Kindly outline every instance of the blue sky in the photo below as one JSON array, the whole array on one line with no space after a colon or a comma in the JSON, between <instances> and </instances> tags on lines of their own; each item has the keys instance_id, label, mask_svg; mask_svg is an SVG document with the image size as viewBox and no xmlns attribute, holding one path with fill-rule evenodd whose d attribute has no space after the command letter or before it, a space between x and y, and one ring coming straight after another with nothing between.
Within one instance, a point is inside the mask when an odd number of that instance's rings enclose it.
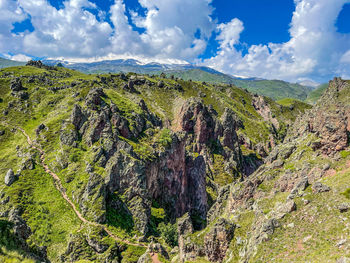
<instances>
[{"instance_id":1,"label":"blue sky","mask_svg":"<svg viewBox=\"0 0 350 263\"><path fill-rule=\"evenodd\" d=\"M350 0L190 0L64 0L1 0L0 5L0 53L3 57L25 60L31 57L48 58L59 58L74 61L92 61L108 59L132 57L146 61L157 61L171 63L188 62L208 66L229 74L243 76L251 76L292 81L312 80L322 82L334 76L350 77L350 10Z\"/></svg>"}]
</instances>

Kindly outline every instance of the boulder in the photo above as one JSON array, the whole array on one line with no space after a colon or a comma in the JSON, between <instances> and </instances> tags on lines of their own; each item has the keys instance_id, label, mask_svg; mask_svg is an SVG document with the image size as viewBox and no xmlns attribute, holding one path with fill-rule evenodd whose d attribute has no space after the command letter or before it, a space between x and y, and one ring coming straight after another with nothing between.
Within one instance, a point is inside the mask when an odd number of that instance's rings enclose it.
<instances>
[{"instance_id":1,"label":"boulder","mask_svg":"<svg viewBox=\"0 0 350 263\"><path fill-rule=\"evenodd\" d=\"M309 177L305 176L296 184L292 190L290 196L289 194L288 199L293 199L298 195L300 195L302 191L304 191L309 185L308 178Z\"/></svg>"},{"instance_id":2,"label":"boulder","mask_svg":"<svg viewBox=\"0 0 350 263\"><path fill-rule=\"evenodd\" d=\"M24 89L22 85L21 79L17 77L16 78L11 80L10 87L11 90L15 92L18 92L24 90Z\"/></svg>"},{"instance_id":3,"label":"boulder","mask_svg":"<svg viewBox=\"0 0 350 263\"><path fill-rule=\"evenodd\" d=\"M275 214L276 219L280 219L284 217L287 214L292 212L296 210L296 205L294 201L293 200L289 200L285 203L281 204L277 206Z\"/></svg>"},{"instance_id":4,"label":"boulder","mask_svg":"<svg viewBox=\"0 0 350 263\"><path fill-rule=\"evenodd\" d=\"M314 193L318 193L327 192L331 190L331 188L326 185L323 184L319 182L316 182L312 187L312 189Z\"/></svg>"},{"instance_id":5,"label":"boulder","mask_svg":"<svg viewBox=\"0 0 350 263\"><path fill-rule=\"evenodd\" d=\"M13 171L12 169L9 169L5 176L5 183L7 186L11 186L15 181L16 180L16 176Z\"/></svg>"},{"instance_id":6,"label":"boulder","mask_svg":"<svg viewBox=\"0 0 350 263\"><path fill-rule=\"evenodd\" d=\"M346 211L350 210L350 204L348 203L343 203L339 205L338 208L341 213L348 212Z\"/></svg>"},{"instance_id":7,"label":"boulder","mask_svg":"<svg viewBox=\"0 0 350 263\"><path fill-rule=\"evenodd\" d=\"M42 123L37 127L36 132L37 136L41 131L45 129L47 127Z\"/></svg>"}]
</instances>

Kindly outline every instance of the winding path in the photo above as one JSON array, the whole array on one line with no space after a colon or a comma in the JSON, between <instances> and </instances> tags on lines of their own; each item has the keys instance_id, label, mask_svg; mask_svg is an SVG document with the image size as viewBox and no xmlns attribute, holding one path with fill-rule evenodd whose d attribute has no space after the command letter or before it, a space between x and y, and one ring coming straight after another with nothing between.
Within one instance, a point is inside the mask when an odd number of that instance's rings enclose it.
<instances>
[{"instance_id":1,"label":"winding path","mask_svg":"<svg viewBox=\"0 0 350 263\"><path fill-rule=\"evenodd\" d=\"M142 247L148 248L145 244L139 243L134 243L124 239L122 239L113 234L107 227L101 224L87 220L79 211L74 204L70 199L66 193L66 191L62 184L61 180L54 172L50 170L48 166L45 162L45 153L38 144L34 143L24 129L17 127L18 131L19 129L27 139L27 143L35 150L39 151L40 155L40 160L41 164L47 174L48 173L53 178L56 189L60 192L62 196L66 201L72 208L77 216L82 222L95 227L100 227L112 238L116 241L124 243L128 245ZM153 263L161 263L158 258L158 253L149 253Z\"/></svg>"}]
</instances>

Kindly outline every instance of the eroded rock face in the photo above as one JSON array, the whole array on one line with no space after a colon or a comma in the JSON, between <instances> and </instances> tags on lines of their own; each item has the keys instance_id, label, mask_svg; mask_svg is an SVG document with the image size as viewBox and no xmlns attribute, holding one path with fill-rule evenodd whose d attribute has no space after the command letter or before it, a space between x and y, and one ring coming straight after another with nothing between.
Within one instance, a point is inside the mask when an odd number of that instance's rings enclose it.
<instances>
[{"instance_id":1,"label":"eroded rock face","mask_svg":"<svg viewBox=\"0 0 350 263\"><path fill-rule=\"evenodd\" d=\"M167 211L172 218L180 217L187 212L190 212L197 215L201 218L205 220L207 211L206 178L206 165L203 157L199 156L194 159L190 156L186 156L186 137L179 133L180 136L174 135L170 149L162 153L157 161L150 163L146 169L147 179L147 188L153 199L158 200L164 207L168 208Z\"/></svg>"},{"instance_id":2,"label":"eroded rock face","mask_svg":"<svg viewBox=\"0 0 350 263\"><path fill-rule=\"evenodd\" d=\"M203 105L202 101L195 99L191 99L186 101L181 108L177 118L175 121L176 131L184 131L188 133L195 133L195 142L200 152L201 144L208 143L210 139L214 139L216 125L215 121L209 111L207 107Z\"/></svg>"},{"instance_id":3,"label":"eroded rock face","mask_svg":"<svg viewBox=\"0 0 350 263\"><path fill-rule=\"evenodd\" d=\"M250 169L247 167L251 164L244 163L238 137L236 132L238 128L243 127L242 123L233 111L227 108L225 110L221 119L218 119L217 114L211 107L205 106L201 100L195 99L188 99L182 106L174 121L173 126L176 131L183 131L191 135L187 144L192 147L195 152L202 154L208 166L207 168L211 169L211 158L210 154L214 149L221 152L224 157L225 163L224 162L225 171L230 174L237 175L241 172L241 174L248 174Z\"/></svg>"},{"instance_id":4,"label":"eroded rock face","mask_svg":"<svg viewBox=\"0 0 350 263\"><path fill-rule=\"evenodd\" d=\"M205 252L208 259L212 262L222 262L226 255L227 250L232 239L234 235L235 225L220 217L211 230L204 238L205 248Z\"/></svg>"},{"instance_id":5,"label":"eroded rock face","mask_svg":"<svg viewBox=\"0 0 350 263\"><path fill-rule=\"evenodd\" d=\"M262 116L264 120L272 123L275 130L278 130L280 126L280 125L277 119L274 117L269 105L268 104L264 98L263 96L255 96L253 99L253 105L257 112Z\"/></svg>"},{"instance_id":6,"label":"eroded rock face","mask_svg":"<svg viewBox=\"0 0 350 263\"><path fill-rule=\"evenodd\" d=\"M350 124L350 107L344 102L339 99L340 93L345 90L349 89L349 84L341 79L336 77L333 81L330 81L329 86L317 105L311 110L307 111L305 115L298 118L294 127L289 133L289 140L293 140L297 137L307 133L315 134L320 139L314 142L313 147L314 150L321 150L322 153L330 156L335 154L340 151L344 150L349 144Z\"/></svg>"}]
</instances>

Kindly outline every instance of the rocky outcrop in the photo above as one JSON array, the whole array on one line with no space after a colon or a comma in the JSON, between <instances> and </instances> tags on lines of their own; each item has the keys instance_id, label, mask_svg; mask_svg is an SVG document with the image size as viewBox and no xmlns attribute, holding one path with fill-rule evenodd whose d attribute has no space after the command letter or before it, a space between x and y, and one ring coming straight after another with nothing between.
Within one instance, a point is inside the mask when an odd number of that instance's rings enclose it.
<instances>
[{"instance_id":1,"label":"rocky outcrop","mask_svg":"<svg viewBox=\"0 0 350 263\"><path fill-rule=\"evenodd\" d=\"M268 103L263 96L258 96L258 95L253 97L253 103L252 101L253 106L257 112L261 115L264 120L271 123L272 124L275 131L277 131L280 127L280 125L277 119L272 112L270 107Z\"/></svg>"},{"instance_id":2,"label":"rocky outcrop","mask_svg":"<svg viewBox=\"0 0 350 263\"><path fill-rule=\"evenodd\" d=\"M175 130L180 131L184 131L188 133L194 133L195 136L194 141L196 144L197 149L194 149L198 152L200 152L202 147L201 145L207 143L211 140L215 139L216 122L206 106L199 100L195 99L190 99L183 104L177 117L174 124Z\"/></svg>"},{"instance_id":3,"label":"rocky outcrop","mask_svg":"<svg viewBox=\"0 0 350 263\"><path fill-rule=\"evenodd\" d=\"M235 224L228 222L226 219L220 218L214 225L210 231L206 234L204 238L204 242L205 252L208 259L212 262L223 262L230 244L230 243L234 236Z\"/></svg>"},{"instance_id":4,"label":"rocky outcrop","mask_svg":"<svg viewBox=\"0 0 350 263\"><path fill-rule=\"evenodd\" d=\"M193 137L189 137L187 144L192 147L193 151L202 154L208 166L208 170L212 169L212 162L210 153L214 151L219 152L224 156L225 164L224 162L225 171L235 177L240 174L245 174L249 173L249 168L244 166L242 154L237 134L237 130L243 127L243 124L232 110L226 108L221 119L218 119L216 111L211 107L205 106L201 100L195 99L188 99L182 106L174 121L173 126L174 130L179 131L183 131L187 133L193 135Z\"/></svg>"},{"instance_id":5,"label":"rocky outcrop","mask_svg":"<svg viewBox=\"0 0 350 263\"><path fill-rule=\"evenodd\" d=\"M289 135L287 140L291 141L300 136L306 133L311 133L317 136L319 140L314 142L313 147L314 150L319 150L324 154L329 155L327 156L333 155L345 149L349 145L350 123L350 108L346 103L339 99L340 93L349 88L349 84L345 81L339 78L335 78L332 82L331 80L328 88L316 106L311 110L307 111L305 115L299 117L296 121L296 125L288 132Z\"/></svg>"},{"instance_id":6,"label":"rocky outcrop","mask_svg":"<svg viewBox=\"0 0 350 263\"><path fill-rule=\"evenodd\" d=\"M12 79L10 84L10 88L12 92L18 92L24 90L25 90L25 89L22 84L22 82L20 78L16 77L17 78Z\"/></svg>"}]
</instances>

